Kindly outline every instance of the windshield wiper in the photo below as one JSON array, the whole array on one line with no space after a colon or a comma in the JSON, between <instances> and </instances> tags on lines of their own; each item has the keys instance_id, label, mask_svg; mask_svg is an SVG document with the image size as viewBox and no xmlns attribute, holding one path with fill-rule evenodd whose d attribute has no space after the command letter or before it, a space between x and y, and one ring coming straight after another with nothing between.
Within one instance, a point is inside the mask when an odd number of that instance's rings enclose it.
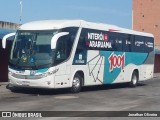
<instances>
[{"instance_id":1,"label":"windshield wiper","mask_svg":"<svg viewBox=\"0 0 160 120\"><path fill-rule=\"evenodd\" d=\"M54 64L50 63L47 63L49 64L38 65L37 68L42 68L43 66L48 67L49 67Z\"/></svg>"}]
</instances>

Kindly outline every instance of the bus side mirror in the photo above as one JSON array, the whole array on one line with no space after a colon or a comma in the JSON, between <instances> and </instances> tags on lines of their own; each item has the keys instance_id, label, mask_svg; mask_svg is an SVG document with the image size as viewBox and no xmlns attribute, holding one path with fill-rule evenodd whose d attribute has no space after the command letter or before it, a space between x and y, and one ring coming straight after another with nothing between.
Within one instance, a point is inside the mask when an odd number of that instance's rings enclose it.
<instances>
[{"instance_id":1,"label":"bus side mirror","mask_svg":"<svg viewBox=\"0 0 160 120\"><path fill-rule=\"evenodd\" d=\"M69 34L69 32L61 32L56 34L52 37L51 42L51 49L55 49L56 47L57 40L61 37Z\"/></svg>"},{"instance_id":2,"label":"bus side mirror","mask_svg":"<svg viewBox=\"0 0 160 120\"><path fill-rule=\"evenodd\" d=\"M5 49L6 47L6 42L7 38L14 36L15 36L16 33L10 33L6 35L5 35L2 40L2 48Z\"/></svg>"}]
</instances>

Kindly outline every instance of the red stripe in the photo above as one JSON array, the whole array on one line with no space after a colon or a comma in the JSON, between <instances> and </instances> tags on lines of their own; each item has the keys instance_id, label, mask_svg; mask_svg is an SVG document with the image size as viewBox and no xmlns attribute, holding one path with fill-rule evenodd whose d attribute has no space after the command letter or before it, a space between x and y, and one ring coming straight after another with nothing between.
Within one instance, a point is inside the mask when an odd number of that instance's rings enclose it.
<instances>
[{"instance_id":1,"label":"red stripe","mask_svg":"<svg viewBox=\"0 0 160 120\"><path fill-rule=\"evenodd\" d=\"M114 32L119 31L121 30L109 29L110 32Z\"/></svg>"}]
</instances>

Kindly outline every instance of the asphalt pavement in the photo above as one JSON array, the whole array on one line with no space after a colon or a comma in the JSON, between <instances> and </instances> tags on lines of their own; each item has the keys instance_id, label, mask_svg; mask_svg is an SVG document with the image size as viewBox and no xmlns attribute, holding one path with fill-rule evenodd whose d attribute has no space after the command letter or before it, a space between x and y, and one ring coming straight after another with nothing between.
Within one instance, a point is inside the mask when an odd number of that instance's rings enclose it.
<instances>
[{"instance_id":1,"label":"asphalt pavement","mask_svg":"<svg viewBox=\"0 0 160 120\"><path fill-rule=\"evenodd\" d=\"M103 114L104 111L160 111L160 74L155 74L153 79L137 84L139 85L135 88L130 88L125 84L116 84L114 85L100 86L84 87L80 93L76 94L69 93L67 89L50 90L38 89L19 89L12 91L8 89L7 84L9 83L1 83L0 88L0 111L63 111L59 114L63 115L61 117L57 117L54 119L63 120L71 120L64 115L66 110L70 112L75 111L81 111L74 115L74 112L69 114L73 114L72 119L76 120L79 119L84 119L91 120L97 119L92 117L82 118L87 115L89 116L92 114L94 117ZM116 117L115 120L127 119L131 119L127 117L123 118ZM52 120L54 118L39 118L43 120L46 119ZM113 112L110 115L114 116L118 113ZM150 120L151 118L145 118L143 117L139 119L147 119ZM106 116L105 118L101 117L99 119L106 120ZM75 117L78 115L82 115L82 117ZM155 117L154 117L154 119L160 119ZM138 119L137 117L132 120ZM96 113L95 111L101 111ZM109 117L107 119L113 119ZM27 120L29 118L23 118ZM84 113L83 111L88 111ZM17 118L14 119L17 120Z\"/></svg>"}]
</instances>

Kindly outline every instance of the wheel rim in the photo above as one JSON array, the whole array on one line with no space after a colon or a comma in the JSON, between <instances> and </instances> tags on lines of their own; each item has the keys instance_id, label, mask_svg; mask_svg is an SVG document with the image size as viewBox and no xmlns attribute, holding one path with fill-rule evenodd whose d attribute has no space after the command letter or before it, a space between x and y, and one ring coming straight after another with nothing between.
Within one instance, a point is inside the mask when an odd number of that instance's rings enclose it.
<instances>
[{"instance_id":1,"label":"wheel rim","mask_svg":"<svg viewBox=\"0 0 160 120\"><path fill-rule=\"evenodd\" d=\"M135 74L132 79L133 86L134 85L138 84L137 83L137 78Z\"/></svg>"},{"instance_id":2,"label":"wheel rim","mask_svg":"<svg viewBox=\"0 0 160 120\"><path fill-rule=\"evenodd\" d=\"M76 90L77 89L80 87L80 79L76 77L77 78L74 78L73 82L73 86Z\"/></svg>"}]
</instances>

